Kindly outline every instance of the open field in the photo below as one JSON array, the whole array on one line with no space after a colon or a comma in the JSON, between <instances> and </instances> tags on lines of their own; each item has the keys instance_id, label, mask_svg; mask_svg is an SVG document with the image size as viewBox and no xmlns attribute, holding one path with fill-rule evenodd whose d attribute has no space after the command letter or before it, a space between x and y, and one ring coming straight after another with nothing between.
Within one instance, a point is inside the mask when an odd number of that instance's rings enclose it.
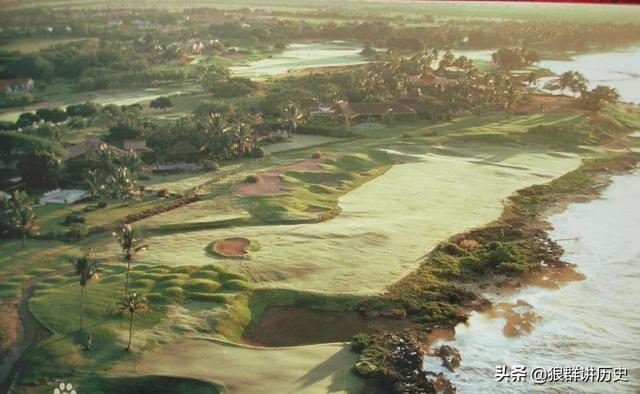
<instances>
[{"instance_id":1,"label":"open field","mask_svg":"<svg viewBox=\"0 0 640 394\"><path fill-rule=\"evenodd\" d=\"M83 37L85 38L62 38L40 39L27 39L17 40L0 46L0 50L17 51L28 53L40 51L40 50L49 48L55 45L87 40L96 41L99 39L96 38Z\"/></svg>"},{"instance_id":2,"label":"open field","mask_svg":"<svg viewBox=\"0 0 640 394\"><path fill-rule=\"evenodd\" d=\"M356 392L361 385L361 381L351 370L351 366L357 359L356 355L350 351L348 344L337 343L285 348L257 348L204 339L185 339L165 346L147 354L140 361L139 368L144 374L187 377L211 382L219 385L222 392L245 393L290 393L294 392L315 393Z\"/></svg>"}]
</instances>

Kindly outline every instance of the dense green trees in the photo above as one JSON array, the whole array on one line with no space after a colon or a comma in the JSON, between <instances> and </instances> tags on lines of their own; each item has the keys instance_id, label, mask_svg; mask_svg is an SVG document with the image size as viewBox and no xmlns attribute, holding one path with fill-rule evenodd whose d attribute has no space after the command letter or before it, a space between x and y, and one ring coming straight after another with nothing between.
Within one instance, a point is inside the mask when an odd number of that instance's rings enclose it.
<instances>
[{"instance_id":1,"label":"dense green trees","mask_svg":"<svg viewBox=\"0 0 640 394\"><path fill-rule=\"evenodd\" d=\"M537 52L524 48L517 48L513 49L505 48L501 48L492 54L492 59L498 66L508 70L525 67L540 60L540 57Z\"/></svg>"},{"instance_id":2,"label":"dense green trees","mask_svg":"<svg viewBox=\"0 0 640 394\"><path fill-rule=\"evenodd\" d=\"M34 234L39 229L35 221L36 215L32 208L33 205L27 193L22 191L15 191L8 201L0 197L0 233L19 235L22 239L23 246L25 246L27 236Z\"/></svg>"},{"instance_id":3,"label":"dense green trees","mask_svg":"<svg viewBox=\"0 0 640 394\"><path fill-rule=\"evenodd\" d=\"M149 103L150 108L159 109L165 109L170 108L174 106L174 104L170 97L165 96L161 96L153 100Z\"/></svg>"},{"instance_id":4,"label":"dense green trees","mask_svg":"<svg viewBox=\"0 0 640 394\"><path fill-rule=\"evenodd\" d=\"M55 183L52 171L60 160L64 153L63 149L59 143L48 139L23 133L9 132L0 132L0 163L4 163L9 167L13 167L17 168L20 174L30 187L46 187L53 186Z\"/></svg>"}]
</instances>

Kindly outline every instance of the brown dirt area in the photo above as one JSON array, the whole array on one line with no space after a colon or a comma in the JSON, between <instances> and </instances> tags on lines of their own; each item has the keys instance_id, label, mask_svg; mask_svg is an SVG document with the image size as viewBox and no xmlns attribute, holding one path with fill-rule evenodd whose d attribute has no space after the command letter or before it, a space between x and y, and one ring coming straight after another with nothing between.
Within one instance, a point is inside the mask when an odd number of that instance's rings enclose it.
<instances>
[{"instance_id":1,"label":"brown dirt area","mask_svg":"<svg viewBox=\"0 0 640 394\"><path fill-rule=\"evenodd\" d=\"M238 237L236 238L227 238L216 242L214 248L215 252L225 256L243 256L246 252L246 248L250 243L249 239Z\"/></svg>"},{"instance_id":2,"label":"brown dirt area","mask_svg":"<svg viewBox=\"0 0 640 394\"><path fill-rule=\"evenodd\" d=\"M572 112L579 109L576 99L572 97L561 95L539 94L541 95L533 95L531 101L520 105L514 109L517 112L536 112L534 113L543 112Z\"/></svg>"},{"instance_id":3,"label":"brown dirt area","mask_svg":"<svg viewBox=\"0 0 640 394\"><path fill-rule=\"evenodd\" d=\"M232 191L243 196L256 196L275 195L283 193L292 186L281 180L280 175L288 171L313 172L328 172L320 166L327 156L323 156L317 159L307 159L286 165L274 167L257 174L258 181L254 183L243 181L237 183L232 186Z\"/></svg>"},{"instance_id":4,"label":"brown dirt area","mask_svg":"<svg viewBox=\"0 0 640 394\"><path fill-rule=\"evenodd\" d=\"M0 304L0 354L4 352L17 340L18 332L18 320L19 320L15 301L5 301Z\"/></svg>"},{"instance_id":5,"label":"brown dirt area","mask_svg":"<svg viewBox=\"0 0 640 394\"><path fill-rule=\"evenodd\" d=\"M247 329L243 338L248 343L253 345L273 347L306 345L311 344L341 342L351 341L354 335L360 333L372 333L391 330L401 330L413 326L413 323L406 320L381 317L369 318L355 311L347 312L326 311L307 309L303 307L287 306L268 306L265 310L260 321Z\"/></svg>"}]
</instances>

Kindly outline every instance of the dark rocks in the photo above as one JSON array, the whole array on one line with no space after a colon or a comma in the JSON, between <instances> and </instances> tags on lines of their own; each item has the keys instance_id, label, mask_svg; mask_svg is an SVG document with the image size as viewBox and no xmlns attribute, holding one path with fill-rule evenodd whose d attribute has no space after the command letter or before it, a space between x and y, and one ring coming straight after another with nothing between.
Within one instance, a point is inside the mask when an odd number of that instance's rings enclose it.
<instances>
[{"instance_id":1,"label":"dark rocks","mask_svg":"<svg viewBox=\"0 0 640 394\"><path fill-rule=\"evenodd\" d=\"M460 366L461 356L459 352L456 348L447 345L443 345L438 349L437 349L435 353L442 361L442 365L449 370L453 372L455 368L457 368Z\"/></svg>"}]
</instances>

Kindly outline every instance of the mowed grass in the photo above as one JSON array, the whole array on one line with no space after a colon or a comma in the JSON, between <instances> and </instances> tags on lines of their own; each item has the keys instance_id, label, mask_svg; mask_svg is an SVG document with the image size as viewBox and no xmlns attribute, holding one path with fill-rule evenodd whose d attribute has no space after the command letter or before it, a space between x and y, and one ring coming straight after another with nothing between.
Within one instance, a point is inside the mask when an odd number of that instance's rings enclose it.
<instances>
[{"instance_id":1,"label":"mowed grass","mask_svg":"<svg viewBox=\"0 0 640 394\"><path fill-rule=\"evenodd\" d=\"M176 197L165 199L150 195L139 201L135 200L124 202L117 200L107 200L108 205L104 208L99 208L88 211L90 207L96 205L97 201L85 201L70 205L65 205L47 204L36 208L35 212L37 216L36 221L40 228L40 233L47 236L55 236L55 232L59 230L63 232L70 227L62 225L67 215L74 213L84 216L86 221L85 225L89 228L94 227L112 224L122 221L129 215L135 214L167 204L176 199Z\"/></svg>"},{"instance_id":2,"label":"mowed grass","mask_svg":"<svg viewBox=\"0 0 640 394\"><path fill-rule=\"evenodd\" d=\"M16 40L0 46L0 50L13 51L19 51L25 53L37 52L43 49L46 49L56 45L88 40L97 42L100 39L96 38L84 37L82 38L49 38L27 39Z\"/></svg>"},{"instance_id":3,"label":"mowed grass","mask_svg":"<svg viewBox=\"0 0 640 394\"><path fill-rule=\"evenodd\" d=\"M107 369L119 363L134 360L135 356L124 351L128 335L129 314L118 311L117 302L123 295L125 266L122 262L104 265L97 279L88 282L85 292L85 333L78 332L79 325L81 288L76 277L71 273L53 276L38 283L29 305L32 313L54 334L30 352L27 359L28 371L20 377L21 383L28 384L40 381L79 374L87 367ZM134 349L144 350L183 332L197 329L188 326L189 320L182 320L179 324L168 316L176 306L194 302L205 303L208 310L219 309L250 287L245 276L231 272L218 265L209 265L201 267L180 267L135 265L130 280L130 290L146 297L149 301L149 309L135 315ZM210 323L208 328L199 321L195 322L198 332L208 332L213 335L215 327ZM88 334L92 334L93 346L90 351L82 350ZM51 359L62 360L54 365L50 364Z\"/></svg>"}]
</instances>

